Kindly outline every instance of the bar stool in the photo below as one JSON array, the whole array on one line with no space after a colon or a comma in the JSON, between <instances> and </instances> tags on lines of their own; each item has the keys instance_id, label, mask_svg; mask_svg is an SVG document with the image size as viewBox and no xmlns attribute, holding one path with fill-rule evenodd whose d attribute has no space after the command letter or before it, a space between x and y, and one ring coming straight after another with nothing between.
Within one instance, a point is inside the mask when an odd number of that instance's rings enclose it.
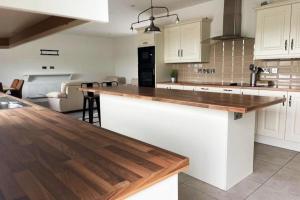
<instances>
[{"instance_id":1,"label":"bar stool","mask_svg":"<svg viewBox=\"0 0 300 200\"><path fill-rule=\"evenodd\" d=\"M86 104L88 103L89 121L90 124L93 124L94 115L93 110L94 112L94 104L96 101L96 107L98 115L99 122L100 128L101 126L100 106L100 96L95 94L92 92L83 92L83 99L84 97L83 106L83 113L82 120L85 121L85 115L87 108ZM81 84L81 88L85 88L100 87L100 84L97 82L91 82L87 83L83 83Z\"/></svg>"},{"instance_id":2,"label":"bar stool","mask_svg":"<svg viewBox=\"0 0 300 200\"><path fill-rule=\"evenodd\" d=\"M110 87L117 86L120 84L116 81L103 81L105 82L101 82L101 86L104 87Z\"/></svg>"}]
</instances>

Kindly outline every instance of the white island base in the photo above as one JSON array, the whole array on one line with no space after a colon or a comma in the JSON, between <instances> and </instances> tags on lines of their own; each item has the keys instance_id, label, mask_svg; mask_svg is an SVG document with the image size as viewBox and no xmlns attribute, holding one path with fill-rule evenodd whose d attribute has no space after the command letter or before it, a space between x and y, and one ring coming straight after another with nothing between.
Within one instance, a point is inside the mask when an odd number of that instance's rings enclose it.
<instances>
[{"instance_id":1,"label":"white island base","mask_svg":"<svg viewBox=\"0 0 300 200\"><path fill-rule=\"evenodd\" d=\"M253 172L255 117L255 112L245 113L241 119L235 120L232 112L189 106L139 99L137 98L100 94L101 102L101 107L102 127L122 134L154 145L180 154L189 157L190 163L188 174L198 179L210 184L223 190L227 190L249 175Z\"/></svg>"}]
</instances>

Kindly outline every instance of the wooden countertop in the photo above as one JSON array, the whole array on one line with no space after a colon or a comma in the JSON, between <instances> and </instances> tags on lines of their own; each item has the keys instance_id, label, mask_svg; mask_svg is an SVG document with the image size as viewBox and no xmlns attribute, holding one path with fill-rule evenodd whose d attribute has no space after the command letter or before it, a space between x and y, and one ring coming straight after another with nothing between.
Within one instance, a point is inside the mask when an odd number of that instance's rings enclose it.
<instances>
[{"instance_id":1,"label":"wooden countertop","mask_svg":"<svg viewBox=\"0 0 300 200\"><path fill-rule=\"evenodd\" d=\"M204 92L198 92L178 90L174 90L151 88L145 88L127 85L124 86L114 87L88 88L80 89L82 91L87 91L97 93L101 93L105 94L137 98L155 101L185 105L213 109L228 111L230 112L245 113L262 108L284 102L286 100L283 98L263 97L259 96L254 96L231 94L214 93Z\"/></svg>"},{"instance_id":2,"label":"wooden countertop","mask_svg":"<svg viewBox=\"0 0 300 200\"><path fill-rule=\"evenodd\" d=\"M7 110L0 110L0 199L7 200L79 200L108 200L123 199L136 193L158 182L187 169L188 165L188 159L184 157L107 130L102 129L39 106L29 103L31 107Z\"/></svg>"},{"instance_id":3,"label":"wooden countertop","mask_svg":"<svg viewBox=\"0 0 300 200\"><path fill-rule=\"evenodd\" d=\"M179 82L175 83L169 82L158 82L157 84L175 85L190 86L209 87L226 88L239 89L243 89L262 90L280 91L295 92L300 92L300 87L294 86L278 86L260 87L252 87L248 84L244 84L236 86L232 86L228 83L214 82L216 83L210 82L197 83L195 82Z\"/></svg>"}]
</instances>

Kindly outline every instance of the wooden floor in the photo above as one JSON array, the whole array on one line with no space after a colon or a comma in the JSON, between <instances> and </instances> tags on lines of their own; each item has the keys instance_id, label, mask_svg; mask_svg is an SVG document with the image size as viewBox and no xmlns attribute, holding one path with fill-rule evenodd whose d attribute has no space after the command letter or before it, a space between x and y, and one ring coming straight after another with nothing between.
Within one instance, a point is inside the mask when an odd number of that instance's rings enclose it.
<instances>
[{"instance_id":1,"label":"wooden floor","mask_svg":"<svg viewBox=\"0 0 300 200\"><path fill-rule=\"evenodd\" d=\"M95 127L65 115L56 113L38 106L34 106L21 109L5 110L0 110L0 200L75 200L79 199L88 200L117 199L122 199L181 171L185 170L188 165L188 159L178 155L100 128Z\"/></svg>"}]
</instances>

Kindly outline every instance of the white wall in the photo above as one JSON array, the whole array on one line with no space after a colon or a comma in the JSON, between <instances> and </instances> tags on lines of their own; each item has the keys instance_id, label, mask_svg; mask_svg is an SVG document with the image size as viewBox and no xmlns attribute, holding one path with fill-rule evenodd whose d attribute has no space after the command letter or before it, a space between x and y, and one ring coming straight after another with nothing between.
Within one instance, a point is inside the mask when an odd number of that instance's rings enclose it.
<instances>
[{"instance_id":1,"label":"white wall","mask_svg":"<svg viewBox=\"0 0 300 200\"><path fill-rule=\"evenodd\" d=\"M137 56L138 52L137 47L137 40L136 36L123 36L125 37L121 37L114 39L113 43L114 49L114 62L115 72L117 76L119 76L126 77L127 83L131 83L130 82L132 78L137 78L138 76L138 60Z\"/></svg>"},{"instance_id":2,"label":"white wall","mask_svg":"<svg viewBox=\"0 0 300 200\"><path fill-rule=\"evenodd\" d=\"M109 75L115 75L114 67L113 54L112 39L108 38L78 36L78 35L57 34L38 40L10 49L0 49L0 81L7 85L9 85L14 78L18 78L22 79L24 74L33 73L73 73L78 74L73 78L84 80L100 80ZM56 49L60 51L60 56L40 56L40 49ZM56 70L41 70L42 66L55 66Z\"/></svg>"},{"instance_id":3,"label":"white wall","mask_svg":"<svg viewBox=\"0 0 300 200\"><path fill-rule=\"evenodd\" d=\"M202 18L207 17L213 20L211 26L211 37L216 36L222 35L223 31L223 12L224 0L213 0L204 3L181 9L171 12L179 14L181 20L187 20L197 18ZM122 48L118 51L115 62L115 67L117 75L124 76L129 80L133 77L137 78L137 45L133 45L134 36L130 36L128 37L122 37L114 40L116 47L120 44ZM256 23L256 15L255 8L258 7L263 0L243 0L242 17L242 32L244 36L251 37L255 37ZM168 21L171 23L173 21Z\"/></svg>"}]
</instances>

